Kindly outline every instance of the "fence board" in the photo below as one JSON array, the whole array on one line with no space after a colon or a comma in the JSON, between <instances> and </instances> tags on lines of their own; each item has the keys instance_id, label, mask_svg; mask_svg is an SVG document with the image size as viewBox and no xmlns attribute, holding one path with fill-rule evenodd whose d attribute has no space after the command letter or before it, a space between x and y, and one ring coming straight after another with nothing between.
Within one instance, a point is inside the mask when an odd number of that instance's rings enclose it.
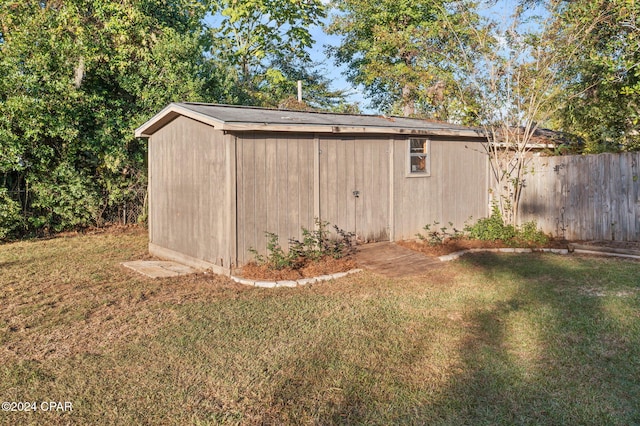
<instances>
[{"instance_id":1,"label":"fence board","mask_svg":"<svg viewBox=\"0 0 640 426\"><path fill-rule=\"evenodd\" d=\"M640 241L640 173L638 165L640 161L640 152L630 153L589 155L585 156L533 157L529 168L534 172L527 175L521 200L520 223L535 220L544 231L557 237L562 237L572 240L589 240L600 239L605 240Z\"/></svg>"}]
</instances>

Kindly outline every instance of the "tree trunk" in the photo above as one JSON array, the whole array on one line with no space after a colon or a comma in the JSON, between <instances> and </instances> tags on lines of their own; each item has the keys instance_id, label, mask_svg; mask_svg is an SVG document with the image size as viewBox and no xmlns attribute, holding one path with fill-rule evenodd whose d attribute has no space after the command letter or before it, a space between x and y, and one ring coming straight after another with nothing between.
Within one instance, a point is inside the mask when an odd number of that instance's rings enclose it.
<instances>
[{"instance_id":1,"label":"tree trunk","mask_svg":"<svg viewBox=\"0 0 640 426\"><path fill-rule=\"evenodd\" d=\"M85 66L84 57L81 56L78 61L78 64L74 71L74 85L77 90L81 87L83 80L85 76Z\"/></svg>"},{"instance_id":2,"label":"tree trunk","mask_svg":"<svg viewBox=\"0 0 640 426\"><path fill-rule=\"evenodd\" d=\"M402 88L403 111L403 117L409 117L415 115L415 107L412 94L412 89L408 83Z\"/></svg>"}]
</instances>

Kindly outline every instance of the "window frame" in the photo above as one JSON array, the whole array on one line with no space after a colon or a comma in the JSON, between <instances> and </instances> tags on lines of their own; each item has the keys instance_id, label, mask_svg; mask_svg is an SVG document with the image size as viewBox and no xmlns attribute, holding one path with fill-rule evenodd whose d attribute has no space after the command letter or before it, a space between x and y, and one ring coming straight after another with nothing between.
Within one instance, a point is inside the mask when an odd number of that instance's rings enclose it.
<instances>
[{"instance_id":1,"label":"window frame","mask_svg":"<svg viewBox=\"0 0 640 426\"><path fill-rule=\"evenodd\" d=\"M405 177L417 178L422 177L427 177L431 176L431 140L424 137L413 137L407 139L406 145L405 156L406 160ZM411 169L413 157L420 157L425 156L425 166L424 171L412 171ZM411 152L411 145L412 141L423 141L426 152L420 153L415 153Z\"/></svg>"}]
</instances>

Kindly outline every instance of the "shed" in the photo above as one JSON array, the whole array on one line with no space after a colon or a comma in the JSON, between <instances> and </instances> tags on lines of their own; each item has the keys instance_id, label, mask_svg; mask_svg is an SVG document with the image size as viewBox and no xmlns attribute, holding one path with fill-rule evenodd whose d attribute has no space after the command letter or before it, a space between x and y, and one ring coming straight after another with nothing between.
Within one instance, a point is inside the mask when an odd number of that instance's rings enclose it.
<instances>
[{"instance_id":1,"label":"shed","mask_svg":"<svg viewBox=\"0 0 640 426\"><path fill-rule=\"evenodd\" d=\"M313 230L315 218L335 224L346 231L355 232L361 242L411 239L427 224L452 222L460 228L469 217L485 217L488 213L489 163L481 143L486 141L481 131L458 125L407 118L294 111L195 103L172 103L136 130L136 137L148 138L149 190L149 249L152 254L198 267L212 268L215 272L227 274L251 260L250 247L266 253L266 231L276 233L285 244L289 237L301 238L301 227Z\"/></svg>"}]
</instances>

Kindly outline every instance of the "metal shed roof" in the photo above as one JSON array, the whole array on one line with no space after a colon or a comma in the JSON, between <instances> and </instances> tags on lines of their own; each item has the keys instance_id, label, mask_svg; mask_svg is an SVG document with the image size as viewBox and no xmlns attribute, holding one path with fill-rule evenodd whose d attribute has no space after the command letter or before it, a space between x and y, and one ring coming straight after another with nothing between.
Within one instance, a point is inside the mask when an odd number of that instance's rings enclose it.
<instances>
[{"instance_id":1,"label":"metal shed roof","mask_svg":"<svg viewBox=\"0 0 640 426\"><path fill-rule=\"evenodd\" d=\"M270 109L251 107L196 103L172 103L141 126L135 132L136 137L148 137L179 116L185 116L209 125L219 130L232 131L273 131L327 133L363 133L433 135L480 138L486 138L481 130L452 124L409 118L312 112Z\"/></svg>"}]
</instances>

